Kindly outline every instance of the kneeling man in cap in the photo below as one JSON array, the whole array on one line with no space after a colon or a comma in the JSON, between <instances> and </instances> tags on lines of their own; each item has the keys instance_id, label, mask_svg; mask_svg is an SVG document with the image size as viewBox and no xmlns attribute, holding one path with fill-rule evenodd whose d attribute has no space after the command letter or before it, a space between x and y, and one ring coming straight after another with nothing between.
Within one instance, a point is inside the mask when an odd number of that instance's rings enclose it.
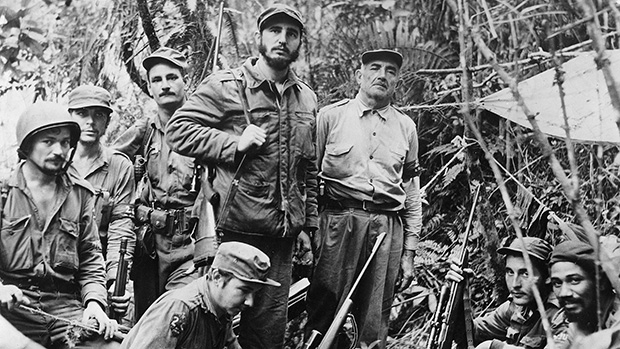
<instances>
[{"instance_id":1,"label":"kneeling man in cap","mask_svg":"<svg viewBox=\"0 0 620 349\"><path fill-rule=\"evenodd\" d=\"M280 284L266 277L271 261L262 251L248 244L237 242L226 242L221 244L211 267L206 276L194 281L183 288L172 290L161 296L147 311L122 343L122 348L196 348L213 349L226 348L230 349L241 348L232 329L232 318L244 309L253 305L255 292L265 285L280 287Z\"/></svg>"}]
</instances>

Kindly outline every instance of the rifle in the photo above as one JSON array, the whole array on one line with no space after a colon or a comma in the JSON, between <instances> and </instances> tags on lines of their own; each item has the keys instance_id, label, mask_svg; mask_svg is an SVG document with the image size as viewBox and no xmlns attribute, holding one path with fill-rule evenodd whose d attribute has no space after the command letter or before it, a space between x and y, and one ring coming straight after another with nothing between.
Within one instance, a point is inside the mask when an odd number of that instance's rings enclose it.
<instances>
[{"instance_id":1,"label":"rifle","mask_svg":"<svg viewBox=\"0 0 620 349\"><path fill-rule=\"evenodd\" d=\"M117 271L115 279L115 287L113 292L113 296L123 296L125 293L127 280L128 266L128 262L125 258L127 250L128 238L122 238L121 240L119 254L119 259ZM125 314L117 313L113 316L119 323Z\"/></svg>"},{"instance_id":2,"label":"rifle","mask_svg":"<svg viewBox=\"0 0 620 349\"><path fill-rule=\"evenodd\" d=\"M304 345L303 349L312 349L316 348L321 349L329 349L335 340L337 335L345 321L348 314L353 304L352 298L360 282L378 250L386 235L384 231L377 238L370 255L364 265L343 303L336 314L336 315L325 335L318 346L317 348L314 343L321 334L317 331L313 330L312 334Z\"/></svg>"},{"instance_id":3,"label":"rifle","mask_svg":"<svg viewBox=\"0 0 620 349\"><path fill-rule=\"evenodd\" d=\"M215 256L219 244L215 224L215 211L214 206L219 205L219 193L215 192L212 186L214 175L211 167L206 167L207 175L206 185L201 186L198 184L200 180L199 175L202 171L203 167L196 158L194 169L194 175L192 179L192 189L195 191L202 190L202 194L197 199L197 203L200 199L199 217L192 220L192 235L195 239L195 243L194 256L193 260L196 267L204 267L211 264ZM224 9L224 2L222 1L219 8L218 23L218 30L214 47L213 67L212 72L217 71L218 67L217 65L219 53L219 49Z\"/></svg>"},{"instance_id":4,"label":"rifle","mask_svg":"<svg viewBox=\"0 0 620 349\"><path fill-rule=\"evenodd\" d=\"M457 314L457 310L463 299L464 287L465 282L458 282L451 281L443 285L440 292L440 298L435 312L431 321L431 331L427 343L426 349L451 349L454 331L453 325ZM479 194L480 186L477 186L465 232L458 261L458 266L462 268L466 265L468 256L467 249L467 243L475 209Z\"/></svg>"}]
</instances>

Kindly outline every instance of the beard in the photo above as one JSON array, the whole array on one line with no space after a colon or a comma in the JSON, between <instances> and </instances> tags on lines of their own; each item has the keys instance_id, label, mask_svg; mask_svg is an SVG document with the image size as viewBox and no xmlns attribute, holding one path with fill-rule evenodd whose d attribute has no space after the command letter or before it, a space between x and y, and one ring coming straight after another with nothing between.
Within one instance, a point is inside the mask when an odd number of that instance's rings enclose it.
<instances>
[{"instance_id":1,"label":"beard","mask_svg":"<svg viewBox=\"0 0 620 349\"><path fill-rule=\"evenodd\" d=\"M264 57L267 64L272 68L276 70L280 71L284 70L289 67L291 63L297 60L299 56L299 49L293 51L289 51L289 57L280 57L282 56L272 57L268 56L267 49L265 45L261 43L259 46L259 50L260 54ZM289 50L285 48L287 51Z\"/></svg>"}]
</instances>

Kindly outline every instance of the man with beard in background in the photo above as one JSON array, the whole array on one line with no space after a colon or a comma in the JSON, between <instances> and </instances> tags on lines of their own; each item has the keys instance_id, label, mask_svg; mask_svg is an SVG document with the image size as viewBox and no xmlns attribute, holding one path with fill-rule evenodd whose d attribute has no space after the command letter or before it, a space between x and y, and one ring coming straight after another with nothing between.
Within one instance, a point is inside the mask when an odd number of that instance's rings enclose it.
<instances>
[{"instance_id":1,"label":"man with beard in background","mask_svg":"<svg viewBox=\"0 0 620 349\"><path fill-rule=\"evenodd\" d=\"M212 182L203 182L203 188L211 185L221 197L220 204L214 205L218 216L218 230L222 241L240 241L254 246L265 252L271 260L272 266L267 276L282 284L281 288L264 288L257 292L254 307L242 312L239 334L239 342L243 348L282 348L287 318L287 302L291 278L293 250L297 237L304 252L310 250L310 236L317 228L317 191L315 155L315 120L317 105L316 94L290 70L290 64L298 57L304 27L300 14L289 6L276 4L263 11L258 18L256 39L259 44L260 57L251 57L240 67L215 73L206 79L184 105L176 112L168 125L166 136L171 148L183 155L193 157L214 169L215 176ZM311 257L308 252L306 261L311 264Z\"/></svg>"}]
</instances>

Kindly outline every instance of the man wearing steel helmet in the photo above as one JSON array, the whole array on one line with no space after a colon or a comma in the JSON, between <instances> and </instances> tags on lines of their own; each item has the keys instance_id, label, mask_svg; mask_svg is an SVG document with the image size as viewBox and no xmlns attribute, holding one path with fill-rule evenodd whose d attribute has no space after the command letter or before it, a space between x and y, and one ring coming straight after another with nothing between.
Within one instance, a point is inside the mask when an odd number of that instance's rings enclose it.
<instances>
[{"instance_id":1,"label":"man wearing steel helmet","mask_svg":"<svg viewBox=\"0 0 620 349\"><path fill-rule=\"evenodd\" d=\"M269 258L260 250L250 245L237 242L226 242L221 244L206 276L194 281L185 287L168 292L158 299L131 331L123 343L122 347L135 349L162 348L201 348L216 349L225 348L232 349L241 348L232 330L232 318L243 310L254 305L254 293L265 285L278 287L280 284L266 277L270 264Z\"/></svg>"},{"instance_id":2,"label":"man wearing steel helmet","mask_svg":"<svg viewBox=\"0 0 620 349\"><path fill-rule=\"evenodd\" d=\"M192 159L174 152L164 141L164 132L173 113L185 103L186 59L182 53L172 48L161 47L143 60L142 64L147 73L148 90L157 104L157 115L143 118L121 135L113 147L139 162L143 159L144 173L137 178L136 227L138 241L132 273L137 320L152 302L167 290L182 287L198 277L192 261L194 250L194 244L190 236L191 232L190 217L197 194L191 190L194 177L194 163Z\"/></svg>"},{"instance_id":3,"label":"man wearing steel helmet","mask_svg":"<svg viewBox=\"0 0 620 349\"><path fill-rule=\"evenodd\" d=\"M317 99L313 91L290 70L290 64L298 57L303 33L303 22L299 13L289 6L277 4L268 8L258 17L256 39L259 44L260 57L251 57L240 67L215 73L205 79L185 105L178 110L170 121L166 133L167 141L175 151L215 168L212 186L221 197L220 204L215 207L218 212L218 227L222 241L241 241L260 248L269 256L272 266L268 276L282 284L282 288L265 288L257 292L255 306L242 313L238 339L244 348L279 348L283 346L286 323L288 291L291 283L292 260L294 244L298 238L304 252L310 250L309 234L317 229L317 192L315 154L315 120Z\"/></svg>"},{"instance_id":4,"label":"man wearing steel helmet","mask_svg":"<svg viewBox=\"0 0 620 349\"><path fill-rule=\"evenodd\" d=\"M380 348L385 348L390 310L400 266L403 270L400 288L405 290L412 282L414 253L421 226L421 208L418 173L418 138L415 124L409 117L390 104L398 81L403 58L401 54L392 50L382 49L364 52L361 57L361 68L356 71L356 79L360 86L357 96L353 100L346 99L321 109L317 121L317 149L319 176L324 183L325 194L321 199L318 247L318 258L308 294L308 329L325 333L370 253L379 233L387 232L386 239L382 243L367 275L362 281L353 301L355 307L353 314L359 328L359 340L369 346L378 341Z\"/></svg>"},{"instance_id":5,"label":"man wearing steel helmet","mask_svg":"<svg viewBox=\"0 0 620 349\"><path fill-rule=\"evenodd\" d=\"M573 240L569 240L557 245L552 252L550 263L550 274L553 290L563 309L553 318L552 323L561 323L565 324L565 330L554 335L555 347L561 349L574 347L579 343L581 348L593 344L587 336L600 329L608 329L620 325L620 300L614 292L609 280L604 272L599 268L599 278L597 286L597 258L594 248L588 243ZM600 309L601 322L599 323L598 305Z\"/></svg>"},{"instance_id":6,"label":"man wearing steel helmet","mask_svg":"<svg viewBox=\"0 0 620 349\"><path fill-rule=\"evenodd\" d=\"M547 319L551 319L559 310L559 303L552 293L548 278L549 274L547 265L552 248L550 244L540 238L530 237L524 237L525 248L532 263L533 275L529 275L521 246L520 240L514 238L506 239L504 246L498 249L498 253L505 256L505 277L506 285L510 294L509 299L494 310L484 315L474 319L474 342L478 345L477 348L506 349L517 347L541 349L546 346L547 339L537 307L533 292L534 285L537 287L545 305ZM463 279L461 271L456 265L452 265L446 278L460 283ZM558 333L562 330L560 326L554 326L551 331Z\"/></svg>"},{"instance_id":7,"label":"man wearing steel helmet","mask_svg":"<svg viewBox=\"0 0 620 349\"><path fill-rule=\"evenodd\" d=\"M81 131L80 138L73 159L73 165L81 177L87 180L95 188L95 221L98 228L103 250L106 266L106 284L110 294L114 289L114 283L117 273L120 251L121 239L127 239L127 248L125 259L130 270L136 237L133 228L133 205L131 201L135 187L133 167L128 157L124 154L104 146L101 142L101 138L105 133L110 120L111 108L111 96L108 91L100 87L89 85L82 85L71 91L68 97L68 105L69 111L74 120L80 125ZM110 295L110 306L113 313L122 314L126 312L129 302L129 294L114 296Z\"/></svg>"},{"instance_id":8,"label":"man wearing steel helmet","mask_svg":"<svg viewBox=\"0 0 620 349\"><path fill-rule=\"evenodd\" d=\"M72 120L65 107L49 102L38 102L28 108L20 117L17 123L18 154L22 160L6 184L0 241L0 313L14 326L31 339L45 346L66 347L65 336L70 324L33 314L18 306L23 304L40 309L53 315L77 321L96 320L98 328L108 340L119 326L106 315L105 271L99 238L93 216L93 191L88 182L74 175L75 171L66 171L70 163L71 148L76 147L80 134L79 125Z\"/></svg>"}]
</instances>

